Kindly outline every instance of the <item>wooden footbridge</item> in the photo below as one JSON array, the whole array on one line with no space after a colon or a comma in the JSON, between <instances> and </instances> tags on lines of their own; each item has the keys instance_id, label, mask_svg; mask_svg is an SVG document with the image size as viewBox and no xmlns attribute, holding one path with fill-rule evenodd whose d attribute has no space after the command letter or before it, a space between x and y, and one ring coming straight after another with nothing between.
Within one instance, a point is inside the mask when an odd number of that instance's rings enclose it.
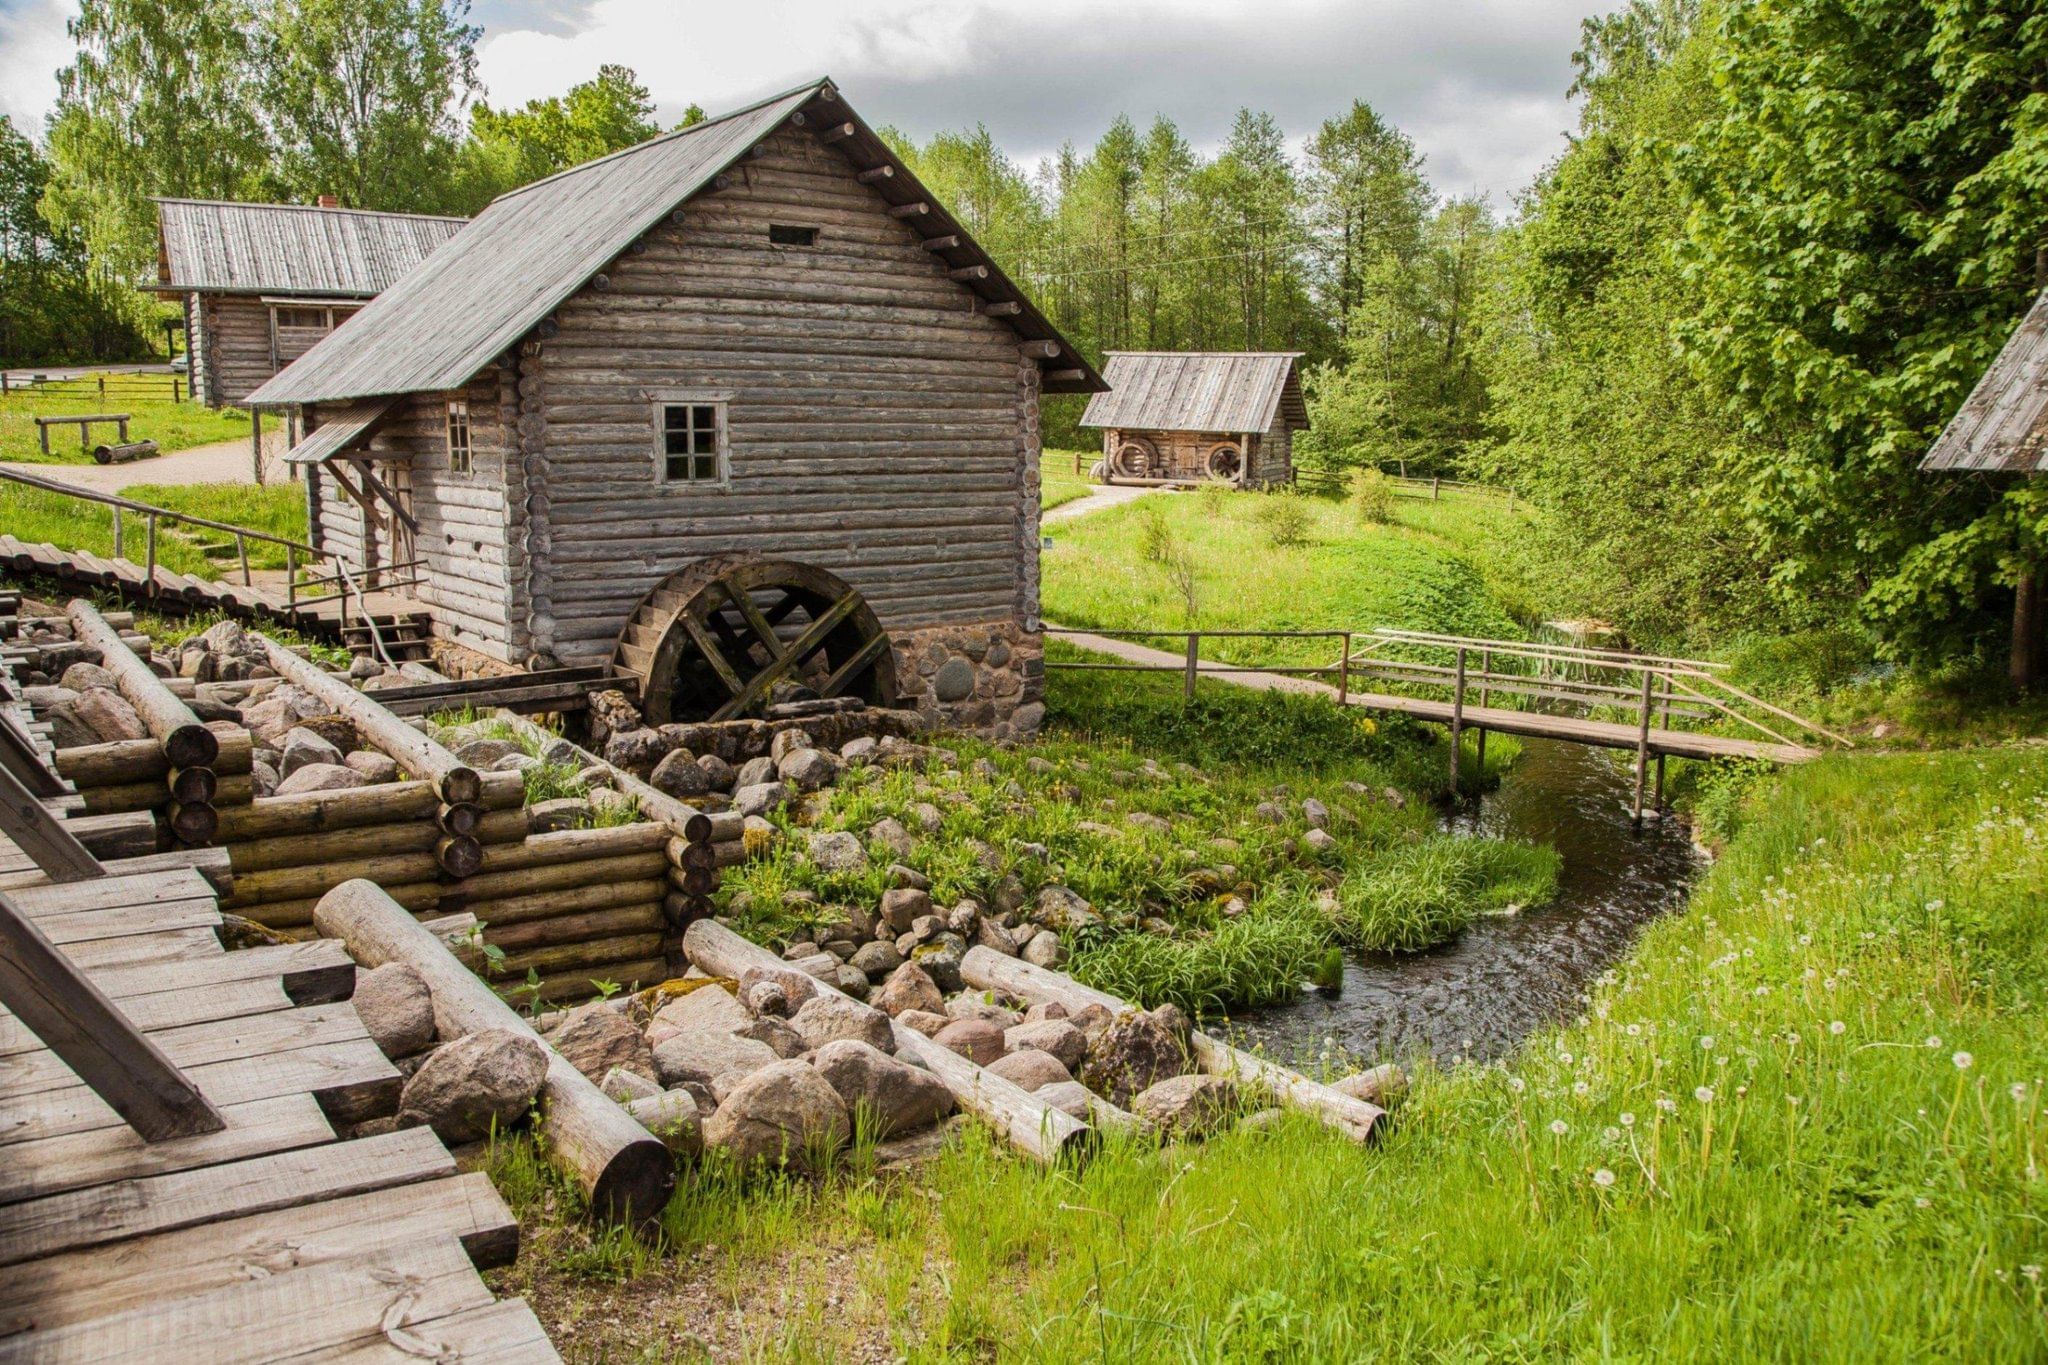
<instances>
[{"instance_id":1,"label":"wooden footbridge","mask_svg":"<svg viewBox=\"0 0 2048 1365\"><path fill-rule=\"evenodd\" d=\"M356 967L339 942L321 940L227 951L217 899L230 870L225 849L204 849L105 861L77 837L46 750L0 685L0 1041L0 1362L113 1360L233 1362L280 1360L555 1362L559 1358L524 1302L498 1300L477 1272L515 1258L520 1230L486 1175L459 1173L453 1156L426 1127L341 1138L351 1119L388 1110L401 1081L349 1004Z\"/></svg>"},{"instance_id":2,"label":"wooden footbridge","mask_svg":"<svg viewBox=\"0 0 2048 1365\"><path fill-rule=\"evenodd\" d=\"M1648 787L1652 804L1661 809L1666 757L1700 760L1744 759L1786 764L1807 761L1829 747L1851 747L1851 741L1733 685L1713 662L1630 652L1387 629L1364 631L1083 631L1047 626L1047 632L1110 661L1048 661L1047 668L1178 673L1190 699L1200 677L1252 688L1324 695L1343 705L1398 714L1449 727L1452 743L1452 787L1456 791L1463 735L1471 730L1481 762L1488 731L1630 751L1636 756L1635 815L1642 816ZM1338 656L1331 664L1305 667L1244 667L1200 657L1203 640L1327 640ZM1179 652L1146 642L1179 638Z\"/></svg>"}]
</instances>

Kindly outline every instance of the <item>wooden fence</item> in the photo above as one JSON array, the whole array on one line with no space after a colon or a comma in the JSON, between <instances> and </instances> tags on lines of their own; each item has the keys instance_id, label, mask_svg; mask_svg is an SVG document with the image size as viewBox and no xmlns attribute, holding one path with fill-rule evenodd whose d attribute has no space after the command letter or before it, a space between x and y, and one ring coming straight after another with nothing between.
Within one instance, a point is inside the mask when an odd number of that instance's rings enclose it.
<instances>
[{"instance_id":1,"label":"wooden fence","mask_svg":"<svg viewBox=\"0 0 2048 1365\"><path fill-rule=\"evenodd\" d=\"M26 379L0 371L0 396L22 395L55 403L95 402L103 405L109 401L159 401L184 402L192 398L186 375L178 372L114 372L74 378L53 379L32 375Z\"/></svg>"}]
</instances>

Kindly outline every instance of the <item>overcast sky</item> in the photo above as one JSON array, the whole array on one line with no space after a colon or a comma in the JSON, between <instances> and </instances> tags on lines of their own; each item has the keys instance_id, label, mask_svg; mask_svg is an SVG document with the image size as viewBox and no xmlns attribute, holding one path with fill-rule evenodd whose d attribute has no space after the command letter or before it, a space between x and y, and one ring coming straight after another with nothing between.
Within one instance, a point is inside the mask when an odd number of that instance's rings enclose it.
<instances>
[{"instance_id":1,"label":"overcast sky","mask_svg":"<svg viewBox=\"0 0 2048 1365\"><path fill-rule=\"evenodd\" d=\"M1593 0L962 0L535 0L478 0L473 17L484 26L479 68L494 105L558 93L610 61L632 66L654 93L667 123L693 100L713 113L827 73L870 123L890 123L916 136L984 122L1007 150L1029 166L1068 139L1086 147L1119 111L1142 123L1163 112L1202 150L1214 150L1241 105L1274 113L1294 143L1361 97L1414 136L1439 191L1486 193L1501 208L1558 151L1574 116L1564 96L1580 18L1613 5ZM54 71L71 56L63 26L76 0L0 0L0 110L35 128L55 98Z\"/></svg>"}]
</instances>

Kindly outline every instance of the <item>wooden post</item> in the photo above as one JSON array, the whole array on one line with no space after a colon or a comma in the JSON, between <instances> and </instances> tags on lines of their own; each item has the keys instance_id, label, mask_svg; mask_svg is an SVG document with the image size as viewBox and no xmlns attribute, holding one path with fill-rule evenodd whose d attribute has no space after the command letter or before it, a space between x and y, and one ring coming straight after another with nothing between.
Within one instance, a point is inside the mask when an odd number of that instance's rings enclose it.
<instances>
[{"instance_id":1,"label":"wooden post","mask_svg":"<svg viewBox=\"0 0 2048 1365\"><path fill-rule=\"evenodd\" d=\"M288 543L285 550L287 579L286 592L288 609L296 609L296 548Z\"/></svg>"},{"instance_id":2,"label":"wooden post","mask_svg":"<svg viewBox=\"0 0 2048 1365\"><path fill-rule=\"evenodd\" d=\"M1453 706L1450 733L1450 792L1454 799L1459 794L1460 782L1460 753L1462 737L1467 655L1466 646L1457 646Z\"/></svg>"},{"instance_id":3,"label":"wooden post","mask_svg":"<svg viewBox=\"0 0 2048 1365\"><path fill-rule=\"evenodd\" d=\"M0 766L0 829L54 882L74 882L104 877L105 869L74 835L15 774L11 767Z\"/></svg>"},{"instance_id":4,"label":"wooden post","mask_svg":"<svg viewBox=\"0 0 2048 1365\"><path fill-rule=\"evenodd\" d=\"M240 531L235 534L235 541L241 568L242 581L245 587L252 584L250 564L246 538Z\"/></svg>"},{"instance_id":5,"label":"wooden post","mask_svg":"<svg viewBox=\"0 0 2048 1365\"><path fill-rule=\"evenodd\" d=\"M1440 496L1440 476L1432 476L1431 483L1431 501L1439 500Z\"/></svg>"},{"instance_id":6,"label":"wooden post","mask_svg":"<svg viewBox=\"0 0 2048 1365\"><path fill-rule=\"evenodd\" d=\"M112 551L115 558L124 558L124 533L123 510L118 504L111 507L112 517Z\"/></svg>"},{"instance_id":7,"label":"wooden post","mask_svg":"<svg viewBox=\"0 0 2048 1365\"><path fill-rule=\"evenodd\" d=\"M1632 815L1632 822L1639 827L1642 821L1646 780L1648 775L1648 745L1651 726L1652 672L1646 664L1641 670L1641 690L1639 702L1638 740L1635 763Z\"/></svg>"},{"instance_id":8,"label":"wooden post","mask_svg":"<svg viewBox=\"0 0 2048 1365\"><path fill-rule=\"evenodd\" d=\"M612 1221L636 1225L658 1215L674 1190L674 1161L665 1146L543 1040L548 1066L540 1097L543 1150L578 1181L594 1213ZM438 1036L447 1041L485 1030L505 1030L537 1038L530 1025L455 956L435 934L371 881L351 880L326 893L313 910L313 923L322 935L339 938L358 962L372 967L399 960L413 967L428 982Z\"/></svg>"},{"instance_id":9,"label":"wooden post","mask_svg":"<svg viewBox=\"0 0 2048 1365\"><path fill-rule=\"evenodd\" d=\"M32 794L38 797L58 797L70 794L70 789L46 762L41 752L25 731L21 730L13 711L0 707L0 764Z\"/></svg>"},{"instance_id":10,"label":"wooden post","mask_svg":"<svg viewBox=\"0 0 2048 1365\"><path fill-rule=\"evenodd\" d=\"M1195 700L1199 658L1198 651L1200 632L1190 631L1187 635L1184 689L1184 702L1191 703Z\"/></svg>"},{"instance_id":11,"label":"wooden post","mask_svg":"<svg viewBox=\"0 0 2048 1365\"><path fill-rule=\"evenodd\" d=\"M147 543L146 564L146 595L153 597L157 595L159 587L156 576L157 564L157 520L154 512L146 515L146 539Z\"/></svg>"},{"instance_id":12,"label":"wooden post","mask_svg":"<svg viewBox=\"0 0 2048 1365\"><path fill-rule=\"evenodd\" d=\"M1191 1033L1189 1042L1195 1063L1203 1072L1228 1076L1271 1091L1278 1103L1309 1113L1338 1132L1360 1143L1371 1140L1383 1110L1222 1042L1198 1030ZM1119 997L1082 985L1069 977L977 945L962 960L962 980L976 989L993 990L1037 1003L1056 1000L1073 1012L1096 1003L1119 1015L1133 1008Z\"/></svg>"},{"instance_id":13,"label":"wooden post","mask_svg":"<svg viewBox=\"0 0 2048 1365\"><path fill-rule=\"evenodd\" d=\"M261 410L253 407L250 410L252 450L252 474L254 483L261 485L264 481L264 473L261 443Z\"/></svg>"},{"instance_id":14,"label":"wooden post","mask_svg":"<svg viewBox=\"0 0 2048 1365\"><path fill-rule=\"evenodd\" d=\"M1340 661L1339 695L1338 699L1340 706L1347 703L1350 662L1353 646L1353 637L1351 631L1345 631L1342 638L1342 655Z\"/></svg>"},{"instance_id":15,"label":"wooden post","mask_svg":"<svg viewBox=\"0 0 2048 1365\"><path fill-rule=\"evenodd\" d=\"M1491 649L1481 649L1481 677L1479 705L1483 710L1490 704L1490 691L1489 680L1491 669ZM1487 731L1483 725L1478 728L1476 736L1476 763L1480 782L1483 790L1485 772L1485 759Z\"/></svg>"},{"instance_id":16,"label":"wooden post","mask_svg":"<svg viewBox=\"0 0 2048 1365\"><path fill-rule=\"evenodd\" d=\"M5 894L0 892L0 1002L148 1143L223 1131L226 1122L199 1090Z\"/></svg>"}]
</instances>

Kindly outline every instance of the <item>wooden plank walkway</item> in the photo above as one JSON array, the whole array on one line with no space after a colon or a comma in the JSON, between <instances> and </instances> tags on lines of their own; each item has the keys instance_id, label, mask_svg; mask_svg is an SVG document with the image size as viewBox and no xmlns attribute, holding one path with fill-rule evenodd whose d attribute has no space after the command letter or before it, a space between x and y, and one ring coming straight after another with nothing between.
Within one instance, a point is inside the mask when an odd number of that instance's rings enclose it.
<instances>
[{"instance_id":1,"label":"wooden plank walkway","mask_svg":"<svg viewBox=\"0 0 2048 1365\"><path fill-rule=\"evenodd\" d=\"M1634 751L1640 740L1639 725L1530 711L1468 705L1462 707L1462 724L1468 728ZM1651 728L1646 746L1649 755L1695 759L1750 758L1788 765L1817 757L1816 749L1713 734ZM1234 665L1204 660L1196 664L1199 676L1257 690L1319 695L1338 700L1338 689L1312 678L1237 669ZM1058 637L1074 646L1127 663L1180 673L1186 668L1185 656L1130 641L1075 631ZM1454 709L1452 702L1354 690L1344 698L1347 705L1400 714L1428 722L1450 725Z\"/></svg>"},{"instance_id":2,"label":"wooden plank walkway","mask_svg":"<svg viewBox=\"0 0 2048 1365\"><path fill-rule=\"evenodd\" d=\"M401 1081L348 1005L355 969L337 942L322 941L227 952L213 930L220 920L212 884L191 868L132 872L114 862L106 878L61 884L16 872L10 898L186 1073L227 1121L224 1130L147 1144L21 1023L0 1010L0 1362L109 1360L235 1362L308 1358L376 1361L551 1362L560 1359L523 1301L497 1301L477 1272L515 1258L519 1228L484 1174L463 1174L431 1130L413 1129L340 1141L334 1125L389 1106ZM0 865L19 869L19 850L0 834Z\"/></svg>"}]
</instances>

